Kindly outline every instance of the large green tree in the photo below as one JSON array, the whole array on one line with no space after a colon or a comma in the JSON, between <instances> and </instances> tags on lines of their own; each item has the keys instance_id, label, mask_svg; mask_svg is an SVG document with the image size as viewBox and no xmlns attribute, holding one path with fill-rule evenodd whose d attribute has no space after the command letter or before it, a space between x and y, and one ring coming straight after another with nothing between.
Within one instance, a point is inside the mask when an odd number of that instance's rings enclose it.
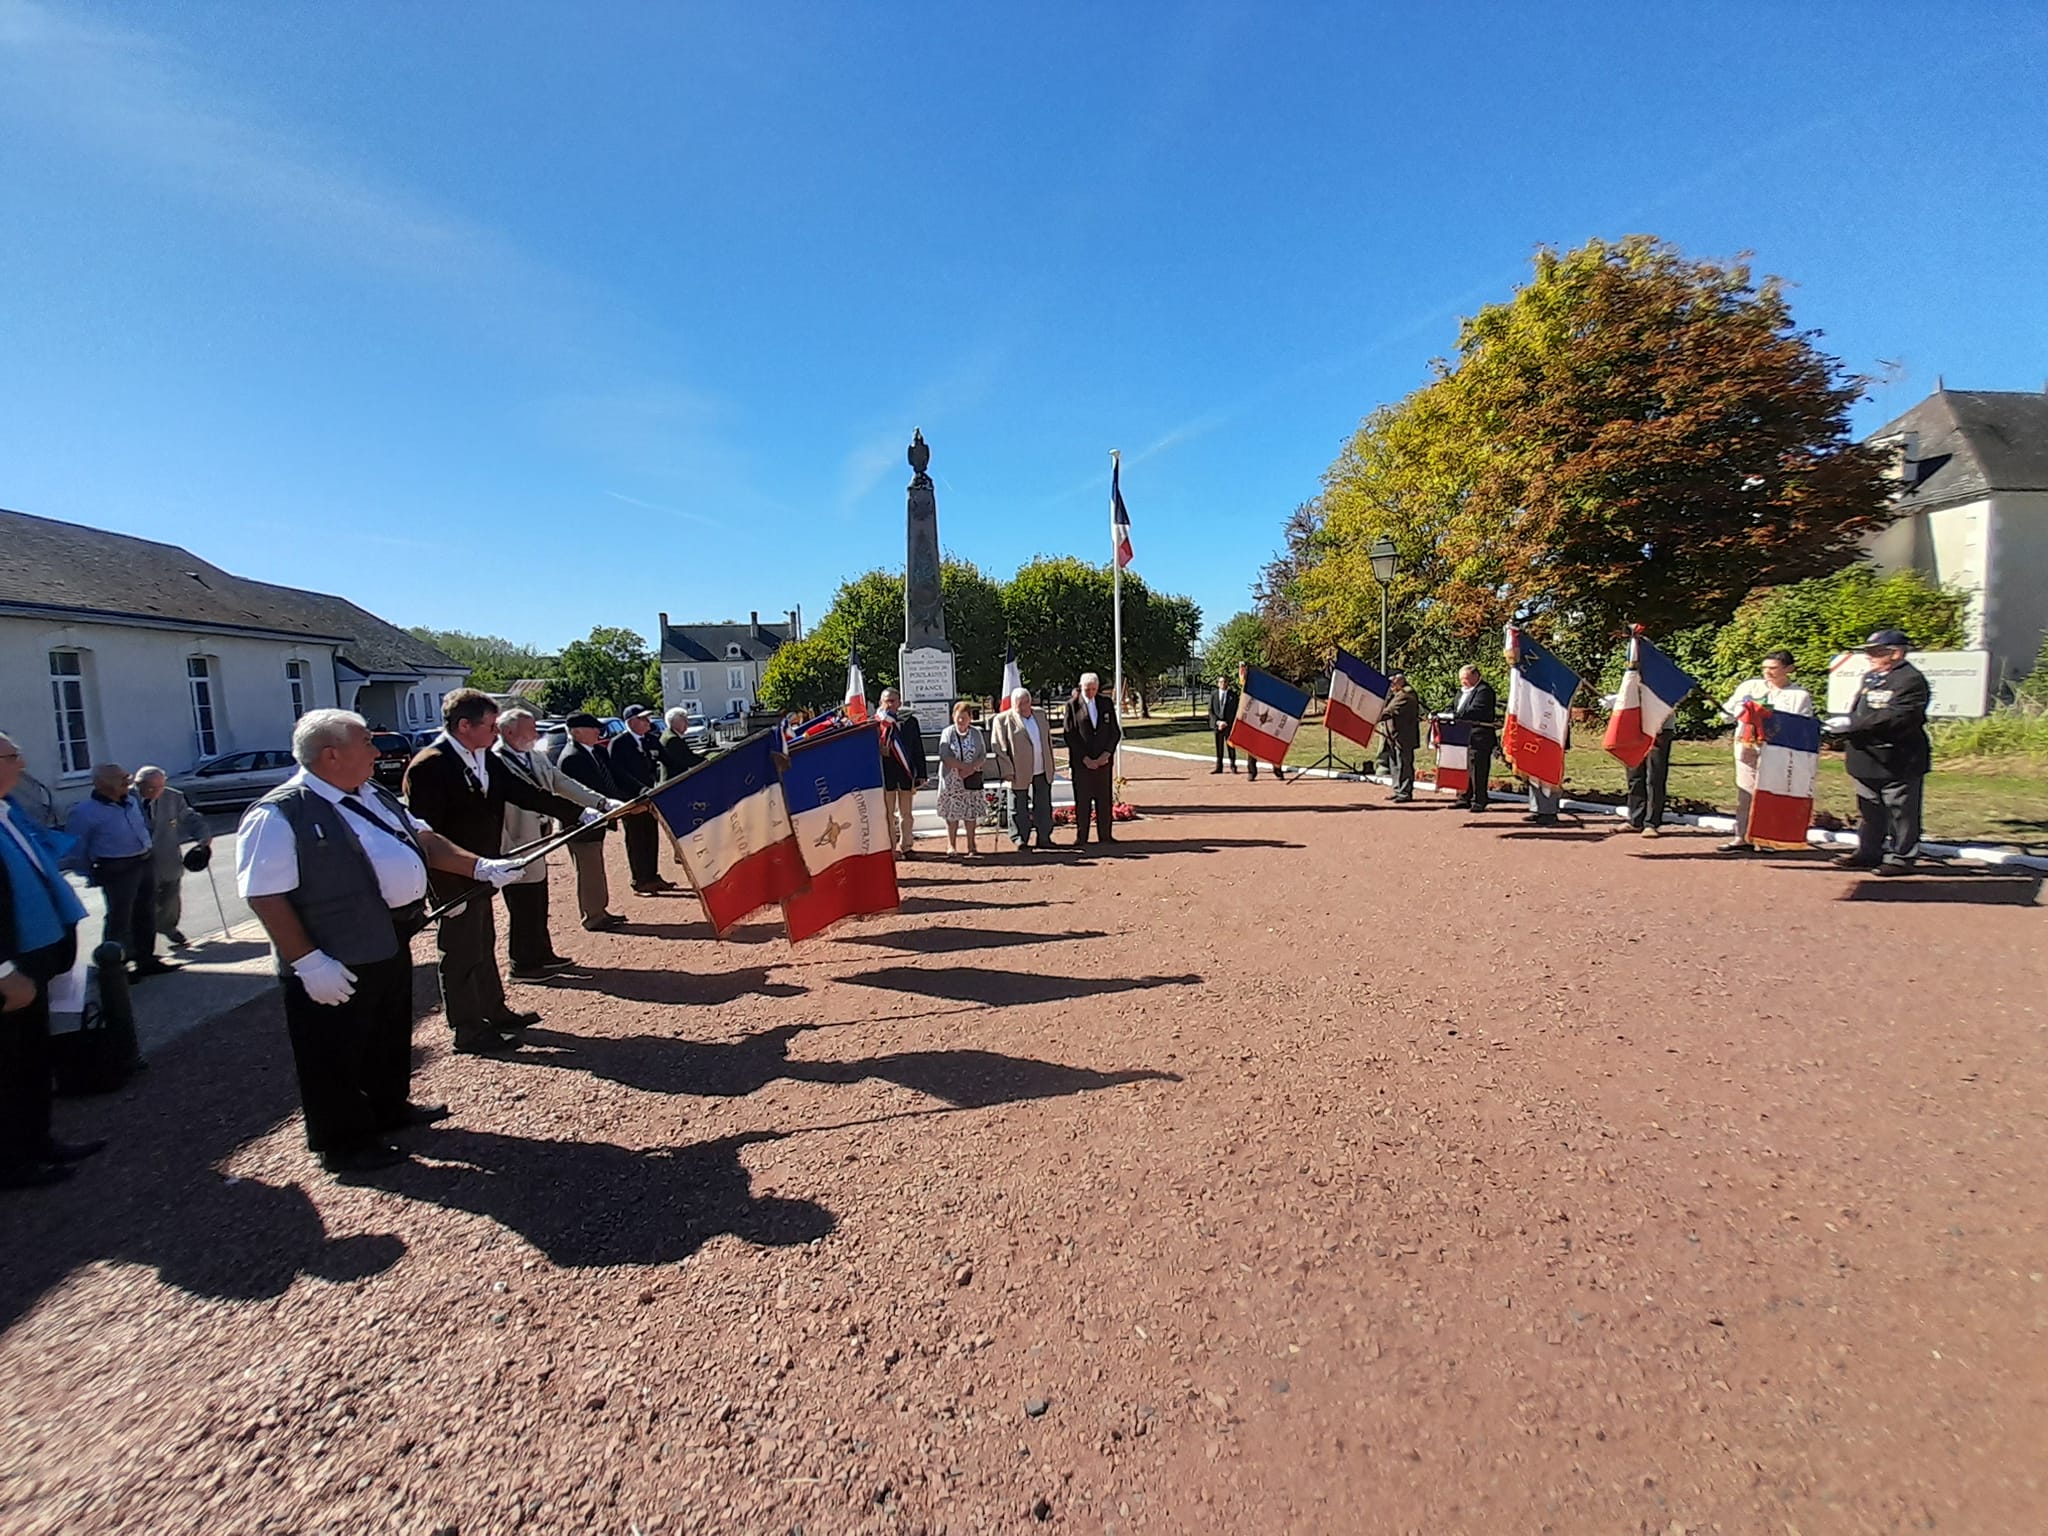
<instances>
[{"instance_id":1,"label":"large green tree","mask_svg":"<svg viewBox=\"0 0 2048 1536\"><path fill-rule=\"evenodd\" d=\"M650 657L643 637L625 628L598 626L585 638L571 643L563 650L556 673L574 689L581 691L581 707L598 714L615 714L632 704L652 705L657 701L646 694Z\"/></svg>"},{"instance_id":2,"label":"large green tree","mask_svg":"<svg viewBox=\"0 0 2048 1536\"><path fill-rule=\"evenodd\" d=\"M422 626L410 626L408 633L433 645L470 668L469 685L490 692L503 692L515 680L547 677L556 667L556 658L499 636L435 630Z\"/></svg>"},{"instance_id":3,"label":"large green tree","mask_svg":"<svg viewBox=\"0 0 2048 1536\"><path fill-rule=\"evenodd\" d=\"M1071 688L1084 672L1095 671L1107 682L1114 669L1112 570L1070 557L1040 558L1025 565L1003 589L1003 607L1027 687L1040 693ZM1200 632L1200 609L1189 598L1155 595L1141 578L1127 571L1122 578L1125 677L1142 688L1185 667Z\"/></svg>"},{"instance_id":4,"label":"large green tree","mask_svg":"<svg viewBox=\"0 0 2048 1536\"><path fill-rule=\"evenodd\" d=\"M836 705L843 697L848 649L857 648L871 699L884 687L898 685L898 650L904 635L905 582L901 573L875 569L841 584L824 618L804 640L779 648L764 671L761 692L763 704L780 709ZM998 688L1004 659L1002 590L972 563L949 557L942 563L941 576L948 639L956 655L956 685L964 696L991 696Z\"/></svg>"}]
</instances>

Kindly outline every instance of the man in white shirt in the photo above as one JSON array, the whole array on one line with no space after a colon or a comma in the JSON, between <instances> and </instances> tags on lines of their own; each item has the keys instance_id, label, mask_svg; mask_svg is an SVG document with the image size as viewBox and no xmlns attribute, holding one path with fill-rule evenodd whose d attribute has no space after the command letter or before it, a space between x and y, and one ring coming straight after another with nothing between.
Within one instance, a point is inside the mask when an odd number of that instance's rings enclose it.
<instances>
[{"instance_id":1,"label":"man in white shirt","mask_svg":"<svg viewBox=\"0 0 2048 1536\"><path fill-rule=\"evenodd\" d=\"M446 1106L414 1104L408 1099L412 1044L412 939L425 909L429 868L500 887L518 877L517 861L477 857L439 835L372 779L378 751L362 717L344 710L309 711L295 726L292 749L301 771L250 809L239 826L237 886L271 938L283 984L285 1016L304 1108L308 1146L331 1173L354 1173L391 1165L405 1157L389 1133L445 1118Z\"/></svg>"},{"instance_id":2,"label":"man in white shirt","mask_svg":"<svg viewBox=\"0 0 2048 1536\"><path fill-rule=\"evenodd\" d=\"M1031 848L1031 832L1036 828L1038 848L1050 848L1053 823L1051 794L1052 742L1043 717L1036 712L1033 695L1021 688L1013 696L1011 707L998 714L990 730L997 771L1011 787L1010 837L1020 852Z\"/></svg>"}]
</instances>

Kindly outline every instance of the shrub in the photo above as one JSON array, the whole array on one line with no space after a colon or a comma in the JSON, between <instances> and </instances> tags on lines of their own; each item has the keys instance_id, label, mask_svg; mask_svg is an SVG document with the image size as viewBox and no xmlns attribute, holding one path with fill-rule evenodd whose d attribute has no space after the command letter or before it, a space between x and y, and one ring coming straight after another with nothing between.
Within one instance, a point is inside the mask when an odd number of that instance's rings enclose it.
<instances>
[{"instance_id":1,"label":"shrub","mask_svg":"<svg viewBox=\"0 0 2048 1536\"><path fill-rule=\"evenodd\" d=\"M1769 650L1784 649L1795 657L1799 684L1823 700L1829 661L1839 652L1860 645L1877 629L1900 628L1918 650L1955 649L1962 644L1969 594L1935 585L1913 570L1884 574L1858 564L1833 575L1754 593L1714 638L1709 691L1718 703L1744 680L1757 675L1760 658Z\"/></svg>"}]
</instances>

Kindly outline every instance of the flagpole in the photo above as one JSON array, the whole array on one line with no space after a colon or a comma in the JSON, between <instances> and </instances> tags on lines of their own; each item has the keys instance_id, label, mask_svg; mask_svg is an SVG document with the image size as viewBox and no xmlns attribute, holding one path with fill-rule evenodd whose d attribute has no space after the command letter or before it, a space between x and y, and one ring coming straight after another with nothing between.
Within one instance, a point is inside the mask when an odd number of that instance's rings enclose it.
<instances>
[{"instance_id":1,"label":"flagpole","mask_svg":"<svg viewBox=\"0 0 2048 1536\"><path fill-rule=\"evenodd\" d=\"M1115 499L1113 495L1110 511L1111 517L1113 591L1113 641L1114 655L1113 706L1121 722L1123 694L1121 603L1121 576L1122 562L1118 545L1118 531L1115 519ZM1113 780L1121 777L1121 724L1119 724L1118 744L1113 762ZM1111 449L1114 487L1120 463L1120 451Z\"/></svg>"}]
</instances>

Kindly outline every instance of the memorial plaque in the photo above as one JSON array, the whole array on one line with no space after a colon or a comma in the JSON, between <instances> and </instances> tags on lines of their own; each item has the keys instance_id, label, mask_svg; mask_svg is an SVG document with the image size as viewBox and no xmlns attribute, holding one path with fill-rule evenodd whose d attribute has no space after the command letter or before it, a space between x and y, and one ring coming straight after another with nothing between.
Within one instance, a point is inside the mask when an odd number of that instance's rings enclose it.
<instances>
[{"instance_id":1,"label":"memorial plaque","mask_svg":"<svg viewBox=\"0 0 2048 1536\"><path fill-rule=\"evenodd\" d=\"M936 706L949 710L956 697L955 658L951 650L934 647L907 647L899 648L899 665L900 689L907 707L921 711Z\"/></svg>"},{"instance_id":2,"label":"memorial plaque","mask_svg":"<svg viewBox=\"0 0 2048 1536\"><path fill-rule=\"evenodd\" d=\"M1987 650L1944 652L1909 651L1907 659L1926 677L1930 690L1929 718L1981 718L1989 712L1991 656ZM1858 650L1838 654L1831 662L1825 697L1826 714L1846 714L1851 710L1863 675L1869 670L1869 657Z\"/></svg>"}]
</instances>

